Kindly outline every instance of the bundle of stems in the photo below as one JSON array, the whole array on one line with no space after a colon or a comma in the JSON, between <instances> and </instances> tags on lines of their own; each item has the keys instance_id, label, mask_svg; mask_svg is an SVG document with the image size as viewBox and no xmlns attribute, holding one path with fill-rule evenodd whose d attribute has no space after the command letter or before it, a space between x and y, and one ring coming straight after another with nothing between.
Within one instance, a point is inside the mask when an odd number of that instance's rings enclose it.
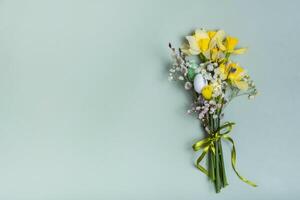
<instances>
[{"instance_id":1,"label":"bundle of stems","mask_svg":"<svg viewBox=\"0 0 300 200\"><path fill-rule=\"evenodd\" d=\"M217 139L214 143L215 148L215 152L211 151L210 150L209 157L209 176L214 183L215 185L216 192L218 193L220 192L222 188L226 187L228 185L225 168L223 155L222 144L221 139ZM212 114L207 113L208 125L210 132L210 137L215 137L215 134L218 134L219 129L221 120L220 120L224 103L224 99L222 98L221 97L220 102L222 106L217 111L216 110L218 118L214 118Z\"/></svg>"}]
</instances>

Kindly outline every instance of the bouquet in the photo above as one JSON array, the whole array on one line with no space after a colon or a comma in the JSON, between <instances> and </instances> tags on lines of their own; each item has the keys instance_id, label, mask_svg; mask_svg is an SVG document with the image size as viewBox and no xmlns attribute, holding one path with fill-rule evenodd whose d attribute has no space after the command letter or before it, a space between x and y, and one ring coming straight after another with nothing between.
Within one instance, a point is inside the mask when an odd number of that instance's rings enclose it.
<instances>
[{"instance_id":1,"label":"bouquet","mask_svg":"<svg viewBox=\"0 0 300 200\"><path fill-rule=\"evenodd\" d=\"M192 36L186 36L186 42L177 50L169 44L174 61L173 65L170 69L169 80L177 80L183 82L184 88L190 92L193 96L193 101L188 112L190 114L194 113L200 121L204 131L207 133L207 137L195 143L193 146L194 151L202 150L202 153L196 161L195 166L202 172L207 175L214 184L217 194L223 188L228 185L224 164L222 145L222 141L227 141L232 144L231 157L231 161L232 167L238 177L244 182L252 186L256 187L257 185L240 175L236 168L236 150L234 141L229 134L235 124L234 122L222 122L224 108L235 98L243 95L247 95L249 99L253 99L258 93L254 83L243 67L231 60L231 56L246 53L246 48L237 48L238 39L225 34L224 30L219 30L207 31L203 29L197 29ZM201 165L201 161L207 156L208 160L208 169Z\"/></svg>"}]
</instances>

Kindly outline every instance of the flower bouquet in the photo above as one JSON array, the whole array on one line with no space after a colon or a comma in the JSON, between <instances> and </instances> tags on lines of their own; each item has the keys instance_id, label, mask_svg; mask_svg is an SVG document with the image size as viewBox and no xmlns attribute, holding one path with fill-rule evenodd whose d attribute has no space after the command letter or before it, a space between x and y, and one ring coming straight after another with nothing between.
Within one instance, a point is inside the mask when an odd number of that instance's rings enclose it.
<instances>
[{"instance_id":1,"label":"flower bouquet","mask_svg":"<svg viewBox=\"0 0 300 200\"><path fill-rule=\"evenodd\" d=\"M236 48L238 42L237 38L226 35L223 30L212 31L208 31L201 29L197 29L192 36L186 36L186 42L177 50L170 45L174 62L170 69L169 80L178 80L183 82L186 90L190 91L194 99L190 109L188 111L189 114L195 113L200 121L203 128L207 134L206 138L196 142L193 146L194 151L202 150L202 153L196 161L195 166L202 172L208 176L215 185L216 192L220 192L221 189L228 185L224 164L222 145L222 141L227 141L232 144L231 157L231 161L232 167L236 174L241 180L250 185L256 187L256 185L239 174L236 168L236 151L234 141L229 134L235 123L231 122L221 122L223 115L224 108L230 103L232 99L239 96L247 95L250 100L257 95L257 89L247 73L239 64L231 60L231 55L246 53L246 48ZM201 161L207 156L208 158L208 169L201 165Z\"/></svg>"}]
</instances>

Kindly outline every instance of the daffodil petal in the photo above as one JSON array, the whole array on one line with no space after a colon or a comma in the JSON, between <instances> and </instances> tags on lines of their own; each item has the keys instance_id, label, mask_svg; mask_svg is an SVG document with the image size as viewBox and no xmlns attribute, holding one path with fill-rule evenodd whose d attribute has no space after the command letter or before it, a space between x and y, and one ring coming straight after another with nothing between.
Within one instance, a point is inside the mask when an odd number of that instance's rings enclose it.
<instances>
[{"instance_id":1,"label":"daffodil petal","mask_svg":"<svg viewBox=\"0 0 300 200\"><path fill-rule=\"evenodd\" d=\"M190 52L192 55L196 55L200 53L200 51L196 38L193 36L186 36L186 38L188 41L190 48Z\"/></svg>"},{"instance_id":2,"label":"daffodil petal","mask_svg":"<svg viewBox=\"0 0 300 200\"><path fill-rule=\"evenodd\" d=\"M232 80L236 80L238 81L242 79L246 74L245 70L241 67L234 63L231 63L233 64L229 66L230 72L228 76L229 79Z\"/></svg>"},{"instance_id":3,"label":"daffodil petal","mask_svg":"<svg viewBox=\"0 0 300 200\"><path fill-rule=\"evenodd\" d=\"M181 51L185 54L190 55L189 46L188 44L184 43L183 43L180 49L181 49Z\"/></svg>"},{"instance_id":4,"label":"daffodil petal","mask_svg":"<svg viewBox=\"0 0 300 200\"><path fill-rule=\"evenodd\" d=\"M220 75L223 81L224 80L227 78L228 74L228 67L224 64L222 63L219 68Z\"/></svg>"},{"instance_id":5,"label":"daffodil petal","mask_svg":"<svg viewBox=\"0 0 300 200\"><path fill-rule=\"evenodd\" d=\"M200 54L200 51L192 50L194 49L189 49L189 54L192 55L196 55Z\"/></svg>"},{"instance_id":6,"label":"daffodil petal","mask_svg":"<svg viewBox=\"0 0 300 200\"><path fill-rule=\"evenodd\" d=\"M215 47L217 45L220 49L224 51L225 50L225 46L222 44L222 40L223 41L225 36L225 32L222 30L218 30L220 31L217 31L211 39L211 41L209 47L211 49ZM221 45L221 49L220 47Z\"/></svg>"},{"instance_id":7,"label":"daffodil petal","mask_svg":"<svg viewBox=\"0 0 300 200\"><path fill-rule=\"evenodd\" d=\"M187 48L183 47L181 48L180 48L183 53L187 55L190 55L190 50Z\"/></svg>"},{"instance_id":8,"label":"daffodil petal","mask_svg":"<svg viewBox=\"0 0 300 200\"><path fill-rule=\"evenodd\" d=\"M241 49L237 49L232 52L232 53L237 54L244 54L247 50L247 48L239 48Z\"/></svg>"},{"instance_id":9,"label":"daffodil petal","mask_svg":"<svg viewBox=\"0 0 300 200\"><path fill-rule=\"evenodd\" d=\"M216 34L216 31L209 31L207 32L209 37L210 38L212 39Z\"/></svg>"},{"instance_id":10,"label":"daffodil petal","mask_svg":"<svg viewBox=\"0 0 300 200\"><path fill-rule=\"evenodd\" d=\"M208 38L209 39L208 33L204 30L202 29L198 29L196 30L195 31L195 35L194 36L198 42L200 39L204 39Z\"/></svg>"},{"instance_id":11,"label":"daffodil petal","mask_svg":"<svg viewBox=\"0 0 300 200\"><path fill-rule=\"evenodd\" d=\"M241 90L247 90L248 88L248 83L244 81L240 81L234 80L233 83L235 86Z\"/></svg>"},{"instance_id":12,"label":"daffodil petal","mask_svg":"<svg viewBox=\"0 0 300 200\"><path fill-rule=\"evenodd\" d=\"M202 52L206 52L208 50L209 46L210 39L208 38L203 38L205 39L200 39L198 42L198 44Z\"/></svg>"},{"instance_id":13,"label":"daffodil petal","mask_svg":"<svg viewBox=\"0 0 300 200\"><path fill-rule=\"evenodd\" d=\"M238 43L238 39L234 37L228 36L227 35L226 42L226 48L228 52L233 52L235 47Z\"/></svg>"},{"instance_id":14,"label":"daffodil petal","mask_svg":"<svg viewBox=\"0 0 300 200\"><path fill-rule=\"evenodd\" d=\"M215 36L221 39L222 40L224 40L226 34L224 30L218 30Z\"/></svg>"},{"instance_id":15,"label":"daffodil petal","mask_svg":"<svg viewBox=\"0 0 300 200\"><path fill-rule=\"evenodd\" d=\"M212 60L216 60L218 56L218 49L217 48L213 48L211 51L211 58Z\"/></svg>"}]
</instances>

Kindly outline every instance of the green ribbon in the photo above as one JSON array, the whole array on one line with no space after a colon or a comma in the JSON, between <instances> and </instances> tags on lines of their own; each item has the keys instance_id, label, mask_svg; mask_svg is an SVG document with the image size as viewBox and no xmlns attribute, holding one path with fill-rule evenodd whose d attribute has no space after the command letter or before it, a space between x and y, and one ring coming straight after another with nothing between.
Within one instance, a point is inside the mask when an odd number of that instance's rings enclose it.
<instances>
[{"instance_id":1,"label":"green ribbon","mask_svg":"<svg viewBox=\"0 0 300 200\"><path fill-rule=\"evenodd\" d=\"M239 174L236 168L236 150L235 145L233 139L229 136L229 132L232 130L232 126L236 124L232 122L227 122L220 126L219 129L214 133L209 135L211 136L209 137L201 140L195 143L193 146L194 151L197 151L202 150L202 154L199 157L196 162L196 167L202 172L208 176L209 176L208 170L206 169L201 165L200 164L203 159L210 150L214 155L216 153L215 148L215 142L221 139L224 139L228 141L232 144L231 157L231 161L232 167L238 177L244 182L254 187L258 186L254 183L245 178Z\"/></svg>"}]
</instances>

